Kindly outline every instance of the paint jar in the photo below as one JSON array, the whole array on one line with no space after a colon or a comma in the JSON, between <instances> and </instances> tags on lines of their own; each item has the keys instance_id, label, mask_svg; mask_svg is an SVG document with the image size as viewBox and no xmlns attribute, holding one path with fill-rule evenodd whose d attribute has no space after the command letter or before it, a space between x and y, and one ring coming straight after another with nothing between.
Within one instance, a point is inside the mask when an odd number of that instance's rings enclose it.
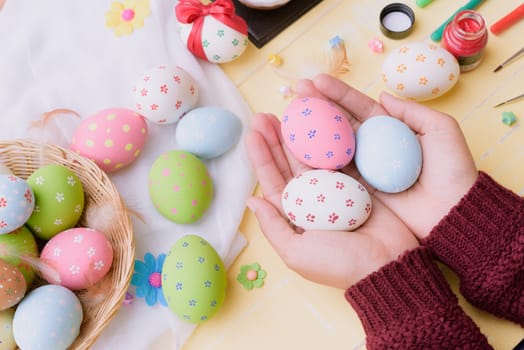
<instances>
[{"instance_id":1,"label":"paint jar","mask_svg":"<svg viewBox=\"0 0 524 350\"><path fill-rule=\"evenodd\" d=\"M444 29L442 40L442 47L449 51L453 55L457 58L461 72L466 72L474 69L480 64L484 49L488 40L488 33L484 18L478 12L471 10L465 10L457 13Z\"/></svg>"}]
</instances>

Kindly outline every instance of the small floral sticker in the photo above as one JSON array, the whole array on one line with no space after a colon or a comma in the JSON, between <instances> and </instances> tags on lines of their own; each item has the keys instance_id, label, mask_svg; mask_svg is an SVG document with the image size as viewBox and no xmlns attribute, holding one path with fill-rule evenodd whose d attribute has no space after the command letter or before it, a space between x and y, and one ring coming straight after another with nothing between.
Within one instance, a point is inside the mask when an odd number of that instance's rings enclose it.
<instances>
[{"instance_id":1,"label":"small floral sticker","mask_svg":"<svg viewBox=\"0 0 524 350\"><path fill-rule=\"evenodd\" d=\"M147 305L154 306L158 302L164 306L168 306L162 290L162 280L161 275L162 269L166 255L165 254L161 254L156 258L149 252L144 255L144 261L139 260L135 260L134 273L131 280L131 284L136 287L136 298L145 298Z\"/></svg>"},{"instance_id":2,"label":"small floral sticker","mask_svg":"<svg viewBox=\"0 0 524 350\"><path fill-rule=\"evenodd\" d=\"M241 266L240 272L237 276L237 281L243 285L246 290L251 290L254 288L259 288L263 286L266 275L266 271L261 268L260 264L255 262L255 263L245 265Z\"/></svg>"},{"instance_id":3,"label":"small floral sticker","mask_svg":"<svg viewBox=\"0 0 524 350\"><path fill-rule=\"evenodd\" d=\"M149 0L123 0L122 2L116 1L112 3L110 9L105 13L106 21L106 26L113 29L116 36L129 35L136 29L144 27L144 19L150 15L150 5Z\"/></svg>"}]
</instances>

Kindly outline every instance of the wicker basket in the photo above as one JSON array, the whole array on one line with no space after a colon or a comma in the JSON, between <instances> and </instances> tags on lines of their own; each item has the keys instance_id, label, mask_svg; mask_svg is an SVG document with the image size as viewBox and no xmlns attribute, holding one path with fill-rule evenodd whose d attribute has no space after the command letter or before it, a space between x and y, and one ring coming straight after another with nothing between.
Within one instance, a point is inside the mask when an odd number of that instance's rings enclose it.
<instances>
[{"instance_id":1,"label":"wicker basket","mask_svg":"<svg viewBox=\"0 0 524 350\"><path fill-rule=\"evenodd\" d=\"M0 160L16 175L25 179L41 166L48 164L60 164L72 170L81 180L85 194L85 210L77 226L90 227L89 217L86 213L90 207L102 205L111 205L115 210L116 215L104 232L107 236L112 245L114 252L113 264L107 275L94 287L98 291L103 291L103 296L89 290L80 291L76 293L83 305L84 317L79 335L70 349L87 349L91 347L107 324L116 314L122 304L133 272L135 252L132 224L124 204L114 185L105 173L93 162L73 152L57 146L27 139L0 141Z\"/></svg>"}]
</instances>

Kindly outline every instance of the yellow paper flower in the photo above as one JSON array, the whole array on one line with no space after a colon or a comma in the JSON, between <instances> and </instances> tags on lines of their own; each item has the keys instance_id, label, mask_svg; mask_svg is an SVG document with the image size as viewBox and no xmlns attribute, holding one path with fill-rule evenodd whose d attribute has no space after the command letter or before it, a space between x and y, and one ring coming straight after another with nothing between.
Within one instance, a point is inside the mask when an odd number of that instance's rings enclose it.
<instances>
[{"instance_id":1,"label":"yellow paper flower","mask_svg":"<svg viewBox=\"0 0 524 350\"><path fill-rule=\"evenodd\" d=\"M106 26L114 29L115 34L118 36L125 35L129 35L136 29L143 27L145 18L150 15L150 5L149 0L124 0L121 2L116 1L112 3L110 8L106 13Z\"/></svg>"}]
</instances>

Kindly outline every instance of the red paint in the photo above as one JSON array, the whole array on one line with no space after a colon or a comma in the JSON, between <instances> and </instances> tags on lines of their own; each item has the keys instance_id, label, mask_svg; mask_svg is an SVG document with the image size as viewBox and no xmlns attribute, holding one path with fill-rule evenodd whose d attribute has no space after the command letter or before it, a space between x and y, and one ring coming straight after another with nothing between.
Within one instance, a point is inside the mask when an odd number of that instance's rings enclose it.
<instances>
[{"instance_id":1,"label":"red paint","mask_svg":"<svg viewBox=\"0 0 524 350\"><path fill-rule=\"evenodd\" d=\"M459 19L458 24L459 28L463 30L464 32L473 33L477 32L481 29L481 25L476 21L470 18Z\"/></svg>"},{"instance_id":2,"label":"red paint","mask_svg":"<svg viewBox=\"0 0 524 350\"><path fill-rule=\"evenodd\" d=\"M484 19L479 13L471 10L460 11L445 28L442 39L442 46L457 58L462 72L466 72L475 68L480 64L481 57L488 40L488 33Z\"/></svg>"}]
</instances>

